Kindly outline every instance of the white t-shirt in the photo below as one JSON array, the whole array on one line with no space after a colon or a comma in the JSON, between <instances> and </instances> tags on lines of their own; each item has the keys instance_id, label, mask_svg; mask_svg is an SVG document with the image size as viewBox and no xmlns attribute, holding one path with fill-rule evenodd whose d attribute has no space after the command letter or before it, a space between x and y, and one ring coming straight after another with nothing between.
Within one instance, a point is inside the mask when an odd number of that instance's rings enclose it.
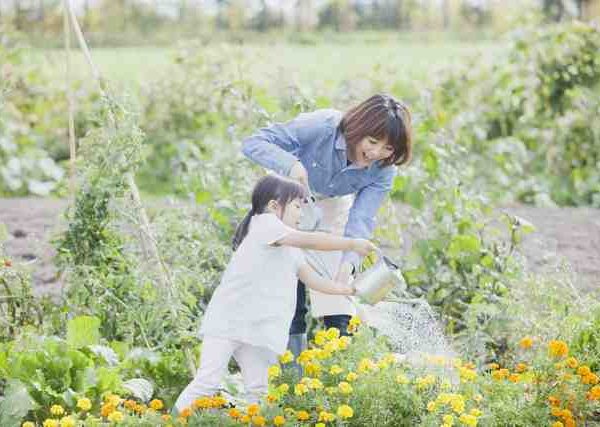
<instances>
[{"instance_id":1,"label":"white t-shirt","mask_svg":"<svg viewBox=\"0 0 600 427\"><path fill-rule=\"evenodd\" d=\"M215 291L205 313L200 330L200 335L226 338L270 349L279 355L286 350L290 325L295 311L298 270L304 262L304 257L300 249L292 247L271 245L293 231L274 214L256 214L251 220L248 233L232 257L225 271L220 284Z\"/></svg>"}]
</instances>

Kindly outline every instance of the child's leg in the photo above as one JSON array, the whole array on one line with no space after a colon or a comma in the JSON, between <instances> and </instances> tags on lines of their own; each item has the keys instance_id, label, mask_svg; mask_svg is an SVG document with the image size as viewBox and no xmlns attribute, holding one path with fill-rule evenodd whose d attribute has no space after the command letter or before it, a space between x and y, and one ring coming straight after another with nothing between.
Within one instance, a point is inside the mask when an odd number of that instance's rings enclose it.
<instances>
[{"instance_id":1,"label":"child's leg","mask_svg":"<svg viewBox=\"0 0 600 427\"><path fill-rule=\"evenodd\" d=\"M212 396L218 391L222 380L227 371L228 363L231 357L239 343L229 340L221 338L206 336L203 341L200 363L198 370L193 380L183 391L178 398L175 404L175 408L179 413L183 409L190 406L197 398L204 396Z\"/></svg>"},{"instance_id":2,"label":"child's leg","mask_svg":"<svg viewBox=\"0 0 600 427\"><path fill-rule=\"evenodd\" d=\"M268 392L268 368L277 362L277 356L272 350L247 344L243 344L235 350L234 357L240 366L243 378L246 394L246 399L251 403L256 403Z\"/></svg>"}]
</instances>

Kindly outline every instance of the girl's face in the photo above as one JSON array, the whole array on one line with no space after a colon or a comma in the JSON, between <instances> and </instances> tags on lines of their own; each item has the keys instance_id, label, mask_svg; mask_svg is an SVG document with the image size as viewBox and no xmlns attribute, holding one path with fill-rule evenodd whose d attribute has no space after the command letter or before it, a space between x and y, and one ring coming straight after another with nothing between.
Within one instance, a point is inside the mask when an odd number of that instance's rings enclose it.
<instances>
[{"instance_id":1,"label":"girl's face","mask_svg":"<svg viewBox=\"0 0 600 427\"><path fill-rule=\"evenodd\" d=\"M293 228L297 228L300 223L301 216L302 212L302 207L304 203L303 199L298 198L291 201L285 206L285 209L277 202L273 200L268 203L267 210L277 215L285 225Z\"/></svg>"},{"instance_id":2,"label":"girl's face","mask_svg":"<svg viewBox=\"0 0 600 427\"><path fill-rule=\"evenodd\" d=\"M392 145L387 143L387 139L377 139L369 136L364 138L352 149L348 151L348 159L357 166L363 168L371 166L374 162L388 158L394 153L394 149Z\"/></svg>"}]
</instances>

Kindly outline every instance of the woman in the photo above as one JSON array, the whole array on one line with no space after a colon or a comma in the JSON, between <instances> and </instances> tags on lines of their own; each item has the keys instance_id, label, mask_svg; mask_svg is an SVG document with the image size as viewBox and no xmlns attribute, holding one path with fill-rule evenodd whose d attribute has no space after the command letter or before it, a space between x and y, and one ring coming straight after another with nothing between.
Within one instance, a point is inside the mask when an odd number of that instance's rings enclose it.
<instances>
[{"instance_id":1,"label":"woman","mask_svg":"<svg viewBox=\"0 0 600 427\"><path fill-rule=\"evenodd\" d=\"M375 216L384 199L391 189L395 173L395 165L402 165L410 159L412 146L411 127L411 116L407 106L388 95L377 94L344 113L330 109L320 110L302 114L287 123L278 123L262 129L244 140L242 150L247 157L266 168L304 183L315 197L323 213L323 219L320 225L320 230L355 238L370 239L375 227ZM310 290L311 310L314 317L323 317L326 328L335 327L345 334L350 317L355 314L355 308L349 299L343 296L321 294ZM360 266L360 256L353 252L312 252L310 258L316 261L314 267L329 275L338 283L348 283L351 275ZM290 329L289 349L297 356L306 346L306 313L305 286L298 282L296 313Z\"/></svg>"}]
</instances>

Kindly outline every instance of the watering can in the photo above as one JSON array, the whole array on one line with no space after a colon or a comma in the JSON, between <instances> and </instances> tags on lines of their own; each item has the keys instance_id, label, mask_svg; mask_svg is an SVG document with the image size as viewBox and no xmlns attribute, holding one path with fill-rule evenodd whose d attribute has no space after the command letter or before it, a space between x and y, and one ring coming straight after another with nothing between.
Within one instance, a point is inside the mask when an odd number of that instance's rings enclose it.
<instances>
[{"instance_id":1,"label":"watering can","mask_svg":"<svg viewBox=\"0 0 600 427\"><path fill-rule=\"evenodd\" d=\"M372 267L366 270L356 277L352 284L355 289L355 294L361 303L373 305L387 298L392 291L404 292L407 286L399 267L386 256L379 252L379 259Z\"/></svg>"}]
</instances>

